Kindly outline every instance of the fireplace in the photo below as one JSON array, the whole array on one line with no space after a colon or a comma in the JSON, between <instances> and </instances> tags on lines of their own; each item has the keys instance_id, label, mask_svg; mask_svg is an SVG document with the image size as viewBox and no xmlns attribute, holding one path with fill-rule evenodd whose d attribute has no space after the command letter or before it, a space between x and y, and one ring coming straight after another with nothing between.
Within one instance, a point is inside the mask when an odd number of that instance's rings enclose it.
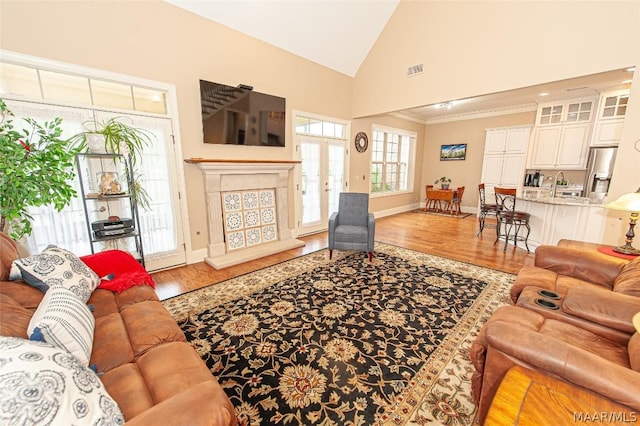
<instances>
[{"instance_id":1,"label":"fireplace","mask_svg":"<svg viewBox=\"0 0 640 426\"><path fill-rule=\"evenodd\" d=\"M208 255L204 260L216 269L220 269L290 249L304 246L304 242L292 237L288 216L290 202L288 185L290 175L297 161L258 161L191 159L186 161L199 167L204 177L208 227Z\"/></svg>"}]
</instances>

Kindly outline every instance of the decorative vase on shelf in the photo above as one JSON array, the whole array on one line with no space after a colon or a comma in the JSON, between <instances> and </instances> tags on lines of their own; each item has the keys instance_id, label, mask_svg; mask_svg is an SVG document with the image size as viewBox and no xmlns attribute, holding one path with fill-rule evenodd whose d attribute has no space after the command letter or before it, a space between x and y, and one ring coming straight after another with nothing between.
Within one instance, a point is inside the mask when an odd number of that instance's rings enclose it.
<instances>
[{"instance_id":1,"label":"decorative vase on shelf","mask_svg":"<svg viewBox=\"0 0 640 426\"><path fill-rule=\"evenodd\" d=\"M121 194L121 186L118 180L117 174L113 172L102 172L98 174L99 188L101 195L114 195Z\"/></svg>"}]
</instances>

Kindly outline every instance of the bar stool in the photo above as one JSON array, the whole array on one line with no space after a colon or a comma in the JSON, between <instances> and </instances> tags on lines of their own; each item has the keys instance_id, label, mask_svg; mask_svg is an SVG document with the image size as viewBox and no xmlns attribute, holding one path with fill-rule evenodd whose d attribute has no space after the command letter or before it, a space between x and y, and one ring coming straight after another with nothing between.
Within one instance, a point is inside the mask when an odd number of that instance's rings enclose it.
<instances>
[{"instance_id":1,"label":"bar stool","mask_svg":"<svg viewBox=\"0 0 640 426\"><path fill-rule=\"evenodd\" d=\"M480 235L485 227L490 228L495 228L495 225L486 225L485 222L486 217L490 215L496 216L497 210L496 204L486 204L485 188L485 184L481 182L478 186L480 205L480 209L478 217L479 223L479 230L476 236Z\"/></svg>"},{"instance_id":2,"label":"bar stool","mask_svg":"<svg viewBox=\"0 0 640 426\"><path fill-rule=\"evenodd\" d=\"M524 242L528 254L530 251L528 245L528 237L530 233L530 224L529 226L530 213L515 210L516 200L516 189L512 188L499 188L494 188L496 201L497 211L496 240L494 244L498 242L503 237L505 241L504 251L511 237L516 248L518 240ZM520 235L520 231L523 227L526 231L525 235Z\"/></svg>"}]
</instances>

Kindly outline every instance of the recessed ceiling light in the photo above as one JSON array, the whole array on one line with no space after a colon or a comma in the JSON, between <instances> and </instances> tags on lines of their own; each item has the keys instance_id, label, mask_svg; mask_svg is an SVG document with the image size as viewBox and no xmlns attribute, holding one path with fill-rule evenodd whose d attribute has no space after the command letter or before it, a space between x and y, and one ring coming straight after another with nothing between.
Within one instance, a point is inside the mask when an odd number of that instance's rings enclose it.
<instances>
[{"instance_id":1,"label":"recessed ceiling light","mask_svg":"<svg viewBox=\"0 0 640 426\"><path fill-rule=\"evenodd\" d=\"M636 67L634 66L632 67L630 67L625 70L629 72L634 72L636 69Z\"/></svg>"},{"instance_id":2,"label":"recessed ceiling light","mask_svg":"<svg viewBox=\"0 0 640 426\"><path fill-rule=\"evenodd\" d=\"M538 95L540 96L547 96L550 94L547 92L543 92Z\"/></svg>"},{"instance_id":3,"label":"recessed ceiling light","mask_svg":"<svg viewBox=\"0 0 640 426\"><path fill-rule=\"evenodd\" d=\"M633 82L631 81L633 80L630 79L622 81L622 84L629 84Z\"/></svg>"}]
</instances>

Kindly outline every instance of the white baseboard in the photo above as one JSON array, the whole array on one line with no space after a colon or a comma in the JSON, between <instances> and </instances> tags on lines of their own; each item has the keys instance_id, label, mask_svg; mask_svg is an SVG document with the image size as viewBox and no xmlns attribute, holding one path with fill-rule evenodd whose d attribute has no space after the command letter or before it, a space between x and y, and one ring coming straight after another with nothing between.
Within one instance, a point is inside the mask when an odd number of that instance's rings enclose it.
<instances>
[{"instance_id":1,"label":"white baseboard","mask_svg":"<svg viewBox=\"0 0 640 426\"><path fill-rule=\"evenodd\" d=\"M396 207L389 209L374 212L374 217L379 218L410 211L420 208L420 203L413 203L413 204L402 206Z\"/></svg>"},{"instance_id":2,"label":"white baseboard","mask_svg":"<svg viewBox=\"0 0 640 426\"><path fill-rule=\"evenodd\" d=\"M187 264L191 264L201 262L203 262L208 253L206 248L201 248L203 249L193 250L187 255Z\"/></svg>"}]
</instances>

